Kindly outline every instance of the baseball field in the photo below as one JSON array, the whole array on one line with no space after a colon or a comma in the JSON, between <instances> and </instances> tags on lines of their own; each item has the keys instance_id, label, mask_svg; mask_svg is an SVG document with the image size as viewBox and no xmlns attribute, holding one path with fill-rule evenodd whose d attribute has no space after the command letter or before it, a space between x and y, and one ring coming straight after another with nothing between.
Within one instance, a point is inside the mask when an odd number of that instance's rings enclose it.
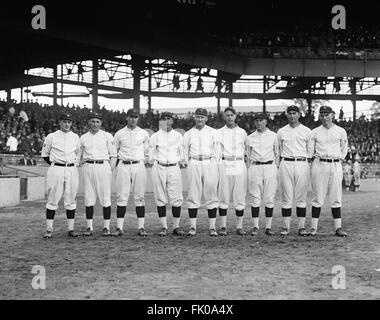
<instances>
[{"instance_id":1,"label":"baseball field","mask_svg":"<svg viewBox=\"0 0 380 320\"><path fill-rule=\"evenodd\" d=\"M343 226L349 235L348 239L335 237L332 217L328 207L323 207L317 236L301 238L296 234L297 222L293 209L291 234L283 240L278 234L282 224L278 195L273 220L273 229L278 233L272 237L264 236L265 220L262 209L260 216L260 235L256 237L249 236L242 237L235 234L235 217L232 210L229 211L228 221L229 233L228 237L209 237L206 209L202 208L199 212L197 235L191 238L187 237L181 238L170 235L165 238L159 237L160 225L151 193L146 195L147 205L146 229L150 236L143 238L137 236L137 221L131 200L126 215L124 237L101 237L102 221L101 208L97 204L94 219L95 236L91 238L66 238L67 224L62 204L55 219L53 238L47 240L42 237L45 230L45 201L22 202L18 207L0 208L0 240L1 244L0 299L183 299L188 300L219 299L380 299L380 180L362 180L361 190L357 192L343 192ZM46 289L33 289L33 266L42 266L45 271ZM78 208L76 217L76 230L83 232L86 227L83 196L78 196ZM181 224L187 232L189 225L187 209L183 207ZM248 206L245 212L244 228L249 232L252 225ZM116 229L116 204L113 200L111 231ZM310 212L308 208L307 217L307 229L310 225ZM171 224L171 215L168 209L168 223ZM334 270L341 270L336 275Z\"/></svg>"}]
</instances>

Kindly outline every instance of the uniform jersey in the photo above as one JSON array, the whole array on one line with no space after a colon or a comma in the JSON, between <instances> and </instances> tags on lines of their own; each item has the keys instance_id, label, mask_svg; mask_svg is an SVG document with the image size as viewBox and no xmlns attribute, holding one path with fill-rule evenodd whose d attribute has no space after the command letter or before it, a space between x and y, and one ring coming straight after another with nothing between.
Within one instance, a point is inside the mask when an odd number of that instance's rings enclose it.
<instances>
[{"instance_id":1,"label":"uniform jersey","mask_svg":"<svg viewBox=\"0 0 380 320\"><path fill-rule=\"evenodd\" d=\"M84 161L89 160L108 160L111 158L116 158L117 154L115 144L113 138L111 134L102 130L100 130L94 134L89 131L81 136L80 139L82 150L82 156Z\"/></svg>"},{"instance_id":2,"label":"uniform jersey","mask_svg":"<svg viewBox=\"0 0 380 320\"><path fill-rule=\"evenodd\" d=\"M228 157L244 158L245 148L245 143L247 136L247 132L238 126L231 129L225 126L217 130L218 134L220 150L221 156Z\"/></svg>"},{"instance_id":3,"label":"uniform jersey","mask_svg":"<svg viewBox=\"0 0 380 320\"><path fill-rule=\"evenodd\" d=\"M137 127L131 131L127 126L122 129L116 132L114 139L115 145L118 152L118 158L125 161L130 160L135 161L139 161L144 160L145 154L149 153L148 152L149 144L149 134L144 130L139 127Z\"/></svg>"},{"instance_id":4,"label":"uniform jersey","mask_svg":"<svg viewBox=\"0 0 380 320\"><path fill-rule=\"evenodd\" d=\"M58 130L53 133L48 134L48 135L45 139L41 153L41 157L49 157L50 162L55 163L79 163L81 148L79 136L71 131L67 132L66 133L60 130Z\"/></svg>"},{"instance_id":5,"label":"uniform jersey","mask_svg":"<svg viewBox=\"0 0 380 320\"><path fill-rule=\"evenodd\" d=\"M278 142L276 133L268 129L261 133L257 131L253 132L252 134L247 137L247 145L249 149L249 159L252 161L259 161L261 162L274 161L278 153Z\"/></svg>"},{"instance_id":6,"label":"uniform jersey","mask_svg":"<svg viewBox=\"0 0 380 320\"><path fill-rule=\"evenodd\" d=\"M174 130L167 132L163 130L159 130L150 137L149 150L149 159L152 161L157 161L161 163L174 163L182 161L184 159L183 148L183 139L182 134Z\"/></svg>"},{"instance_id":7,"label":"uniform jersey","mask_svg":"<svg viewBox=\"0 0 380 320\"><path fill-rule=\"evenodd\" d=\"M279 145L280 156L289 158L300 157L305 157L311 158L313 152L311 142L311 130L305 126L301 124L293 128L288 124L278 130L277 134Z\"/></svg>"}]
</instances>

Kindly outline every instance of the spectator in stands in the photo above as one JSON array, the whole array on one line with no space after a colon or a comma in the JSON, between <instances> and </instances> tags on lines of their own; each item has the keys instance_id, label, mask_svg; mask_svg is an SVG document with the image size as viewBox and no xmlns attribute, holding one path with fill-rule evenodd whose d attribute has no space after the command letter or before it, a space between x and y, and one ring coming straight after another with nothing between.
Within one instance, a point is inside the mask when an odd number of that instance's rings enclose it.
<instances>
[{"instance_id":1,"label":"spectator in stands","mask_svg":"<svg viewBox=\"0 0 380 320\"><path fill-rule=\"evenodd\" d=\"M22 134L20 140L18 141L20 141L18 146L18 150L24 154L25 153L29 154L29 156L32 152L32 148L30 140L29 140L25 134Z\"/></svg>"},{"instance_id":2,"label":"spectator in stands","mask_svg":"<svg viewBox=\"0 0 380 320\"><path fill-rule=\"evenodd\" d=\"M11 132L8 132L7 136L8 138L6 144L6 150L9 152L15 152L17 151L18 143L17 139L15 138Z\"/></svg>"},{"instance_id":3,"label":"spectator in stands","mask_svg":"<svg viewBox=\"0 0 380 320\"><path fill-rule=\"evenodd\" d=\"M29 166L36 166L37 164L36 160L31 157L31 155L26 152L23 153L23 158L18 161L19 166L20 165Z\"/></svg>"}]
</instances>

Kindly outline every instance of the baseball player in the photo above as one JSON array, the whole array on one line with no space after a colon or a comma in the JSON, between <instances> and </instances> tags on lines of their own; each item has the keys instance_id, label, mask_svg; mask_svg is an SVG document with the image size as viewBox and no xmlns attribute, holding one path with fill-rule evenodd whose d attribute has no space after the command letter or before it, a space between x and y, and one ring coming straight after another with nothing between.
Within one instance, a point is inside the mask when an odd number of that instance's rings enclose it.
<instances>
[{"instance_id":1,"label":"baseball player","mask_svg":"<svg viewBox=\"0 0 380 320\"><path fill-rule=\"evenodd\" d=\"M314 158L311 171L311 181L313 194L312 203L312 214L310 235L314 237L317 233L317 229L321 208L325 202L326 194L329 198L335 227L335 236L347 237L347 233L342 230L341 223L342 187L343 174L341 161L347 156L347 135L344 129L333 123L334 116L334 112L330 106L321 106L319 112L322 125L312 130L311 141L311 148Z\"/></svg>"},{"instance_id":2,"label":"baseball player","mask_svg":"<svg viewBox=\"0 0 380 320\"><path fill-rule=\"evenodd\" d=\"M103 215L104 221L103 236L110 236L111 203L111 185L112 171L115 167L117 154L113 138L111 134L100 129L102 125L102 115L98 113L91 113L88 122L90 130L80 137L82 155L84 186L84 194L86 210L87 229L83 236L93 236L93 221L94 207L98 196L100 204L103 208Z\"/></svg>"},{"instance_id":3,"label":"baseball player","mask_svg":"<svg viewBox=\"0 0 380 320\"><path fill-rule=\"evenodd\" d=\"M202 192L204 197L209 219L209 230L210 236L219 236L215 229L216 219L218 204L217 188L218 182L218 162L219 158L218 143L218 138L216 130L206 125L208 117L207 110L199 107L195 112L195 126L184 134L184 147L185 163L188 164L187 170L188 190L188 194L187 199L190 223L190 229L187 236L196 236L196 227L197 211L201 204Z\"/></svg>"},{"instance_id":4,"label":"baseball player","mask_svg":"<svg viewBox=\"0 0 380 320\"><path fill-rule=\"evenodd\" d=\"M256 131L247 137L247 153L250 163L248 170L248 193L253 222L252 236L257 236L259 231L259 213L261 202L264 202L265 207L266 225L265 235L275 235L271 228L273 213L274 201L277 185L277 171L279 160L279 152L277 134L267 128L267 113L260 113L255 115L254 120Z\"/></svg>"},{"instance_id":5,"label":"baseball player","mask_svg":"<svg viewBox=\"0 0 380 320\"><path fill-rule=\"evenodd\" d=\"M300 112L297 106L292 105L287 108L286 114L289 124L279 129L277 134L281 159L279 170L279 182L281 187L282 207L282 215L284 222L284 226L280 234L282 236L288 235L290 228L291 212L294 198L296 203L296 212L298 219L298 235L303 236L307 236L308 234L305 229L306 207L307 192L310 184L310 164L312 155L311 144L311 130L299 122Z\"/></svg>"},{"instance_id":6,"label":"baseball player","mask_svg":"<svg viewBox=\"0 0 380 320\"><path fill-rule=\"evenodd\" d=\"M353 191L359 191L360 183L360 173L361 175L360 161L359 159L355 159L355 161L353 165L353 181L354 187Z\"/></svg>"},{"instance_id":7,"label":"baseball player","mask_svg":"<svg viewBox=\"0 0 380 320\"><path fill-rule=\"evenodd\" d=\"M227 212L231 197L232 203L236 213L237 221L236 231L238 235L247 235L243 228L243 219L247 186L247 168L244 161L244 155L246 148L245 144L247 137L246 131L239 127L236 123L236 111L231 107L227 107L223 114L226 125L220 129L218 129L220 154L218 191L219 205L219 214L221 221L221 227L218 235L227 236Z\"/></svg>"},{"instance_id":8,"label":"baseball player","mask_svg":"<svg viewBox=\"0 0 380 320\"><path fill-rule=\"evenodd\" d=\"M182 188L182 178L179 163L182 163L184 159L183 148L183 139L181 134L173 129L173 114L169 112L162 112L160 124L161 129L150 137L149 162L153 165L151 173L152 177L154 196L162 229L159 235L166 236L167 232L166 205L170 202L172 207L173 223L173 234L177 236L185 236L185 232L179 228L181 206L183 201Z\"/></svg>"},{"instance_id":9,"label":"baseball player","mask_svg":"<svg viewBox=\"0 0 380 320\"><path fill-rule=\"evenodd\" d=\"M77 168L80 158L80 141L79 136L71 131L72 121L70 114L61 115L59 123L60 129L48 135L45 139L41 153L42 157L50 166L47 172L46 182L48 198L46 206L46 219L47 229L44 238L51 238L53 230L53 223L58 204L62 196L64 197L64 205L66 212L68 227L68 237L77 237L80 235L74 231L74 225L76 205L76 198L79 181Z\"/></svg>"},{"instance_id":10,"label":"baseball player","mask_svg":"<svg viewBox=\"0 0 380 320\"><path fill-rule=\"evenodd\" d=\"M117 228L113 236L119 236L123 235L123 229L124 219L130 191L133 193L138 221L138 235L144 237L148 235L144 228L145 220L145 199L144 199L146 183L146 171L144 163L148 156L149 144L149 134L144 130L137 126L139 118L139 111L135 109L129 109L127 112L127 126L117 132L114 137L114 140L117 151L119 162L117 166L116 182L117 198Z\"/></svg>"}]
</instances>

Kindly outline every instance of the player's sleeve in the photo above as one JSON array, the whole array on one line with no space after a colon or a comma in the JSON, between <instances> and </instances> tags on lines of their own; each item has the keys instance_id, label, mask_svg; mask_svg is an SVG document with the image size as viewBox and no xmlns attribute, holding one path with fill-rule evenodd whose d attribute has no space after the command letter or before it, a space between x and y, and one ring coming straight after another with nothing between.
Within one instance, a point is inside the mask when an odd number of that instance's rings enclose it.
<instances>
[{"instance_id":1,"label":"player's sleeve","mask_svg":"<svg viewBox=\"0 0 380 320\"><path fill-rule=\"evenodd\" d=\"M117 156L117 152L115 144L114 139L110 133L108 133L106 134L107 140L107 147L109 154L110 158L116 158Z\"/></svg>"},{"instance_id":2,"label":"player's sleeve","mask_svg":"<svg viewBox=\"0 0 380 320\"><path fill-rule=\"evenodd\" d=\"M344 160L347 155L348 149L348 142L346 130L345 131L342 127L341 139L340 141L341 155L340 159Z\"/></svg>"},{"instance_id":3,"label":"player's sleeve","mask_svg":"<svg viewBox=\"0 0 380 320\"><path fill-rule=\"evenodd\" d=\"M184 160L186 164L189 162L189 146L190 148L189 138L190 134L188 130L184 135L183 138L183 148Z\"/></svg>"},{"instance_id":4,"label":"player's sleeve","mask_svg":"<svg viewBox=\"0 0 380 320\"><path fill-rule=\"evenodd\" d=\"M50 156L50 152L52 147L52 137L50 134L45 138L41 152L41 157L43 158L48 157Z\"/></svg>"},{"instance_id":5,"label":"player's sleeve","mask_svg":"<svg viewBox=\"0 0 380 320\"><path fill-rule=\"evenodd\" d=\"M218 162L221 156L221 147L220 143L219 132L216 130L214 130L213 134L212 132L213 140L213 149L214 159Z\"/></svg>"},{"instance_id":6,"label":"player's sleeve","mask_svg":"<svg viewBox=\"0 0 380 320\"><path fill-rule=\"evenodd\" d=\"M310 158L314 158L315 156L315 152L316 136L316 130L312 130L310 134L310 145L308 149L308 155Z\"/></svg>"},{"instance_id":7,"label":"player's sleeve","mask_svg":"<svg viewBox=\"0 0 380 320\"><path fill-rule=\"evenodd\" d=\"M307 157L311 159L313 157L314 153L314 149L312 143L312 132L311 130L307 128L306 141L306 145Z\"/></svg>"},{"instance_id":8,"label":"player's sleeve","mask_svg":"<svg viewBox=\"0 0 380 320\"><path fill-rule=\"evenodd\" d=\"M156 134L154 134L150 137L149 142L149 151L148 153L149 157L149 162L152 163L156 160Z\"/></svg>"},{"instance_id":9,"label":"player's sleeve","mask_svg":"<svg viewBox=\"0 0 380 320\"><path fill-rule=\"evenodd\" d=\"M76 156L76 161L75 161L77 166L78 166L81 160L82 152L82 147L80 139L78 135L76 133L75 135L76 148L75 152Z\"/></svg>"},{"instance_id":10,"label":"player's sleeve","mask_svg":"<svg viewBox=\"0 0 380 320\"><path fill-rule=\"evenodd\" d=\"M183 138L182 134L179 133L178 137L179 141L178 146L178 155L181 162L185 161L184 160L184 155L183 142Z\"/></svg>"},{"instance_id":11,"label":"player's sleeve","mask_svg":"<svg viewBox=\"0 0 380 320\"><path fill-rule=\"evenodd\" d=\"M149 156L149 138L150 138L148 133L144 130L143 129L144 133L144 154L145 158L148 158Z\"/></svg>"},{"instance_id":12,"label":"player's sleeve","mask_svg":"<svg viewBox=\"0 0 380 320\"><path fill-rule=\"evenodd\" d=\"M120 148L120 141L119 132L116 132L113 139L114 141L115 146L116 150L116 152L118 152Z\"/></svg>"},{"instance_id":13,"label":"player's sleeve","mask_svg":"<svg viewBox=\"0 0 380 320\"><path fill-rule=\"evenodd\" d=\"M277 141L279 152L280 156L281 155L283 151L282 138L282 130L280 129L277 133L276 135Z\"/></svg>"},{"instance_id":14,"label":"player's sleeve","mask_svg":"<svg viewBox=\"0 0 380 320\"><path fill-rule=\"evenodd\" d=\"M277 166L279 165L279 160L280 156L279 155L279 143L278 141L277 134L274 133L273 145L273 149L275 157L275 161Z\"/></svg>"}]
</instances>

